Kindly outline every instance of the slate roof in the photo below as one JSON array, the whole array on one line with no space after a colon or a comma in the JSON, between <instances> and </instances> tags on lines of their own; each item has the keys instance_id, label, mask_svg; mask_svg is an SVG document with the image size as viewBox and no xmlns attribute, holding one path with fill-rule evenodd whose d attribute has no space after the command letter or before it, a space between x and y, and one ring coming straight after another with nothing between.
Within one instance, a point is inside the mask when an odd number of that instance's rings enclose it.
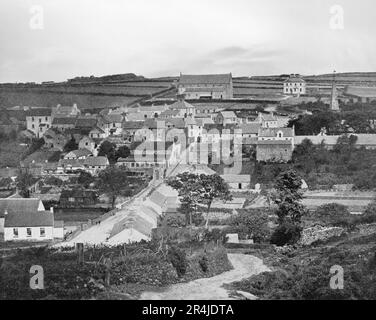
<instances>
[{"instance_id":1,"label":"slate roof","mask_svg":"<svg viewBox=\"0 0 376 320\"><path fill-rule=\"evenodd\" d=\"M76 123L75 121L75 126L79 128L92 128L96 126L97 124L97 119L95 118L89 117L85 117L87 118L77 118Z\"/></svg>"},{"instance_id":2,"label":"slate roof","mask_svg":"<svg viewBox=\"0 0 376 320\"><path fill-rule=\"evenodd\" d=\"M182 110L191 108L195 108L192 104L188 103L185 101L183 101L179 100L168 107L172 110Z\"/></svg>"},{"instance_id":3,"label":"slate roof","mask_svg":"<svg viewBox=\"0 0 376 320\"><path fill-rule=\"evenodd\" d=\"M122 127L125 130L137 130L143 128L143 127L145 123L140 121L125 121L127 122L123 122ZM151 120L153 119L148 119Z\"/></svg>"},{"instance_id":4,"label":"slate roof","mask_svg":"<svg viewBox=\"0 0 376 320\"><path fill-rule=\"evenodd\" d=\"M84 165L87 166L105 166L109 165L109 161L108 161L107 157L101 156L97 156L99 157L90 157L85 159L84 161Z\"/></svg>"},{"instance_id":5,"label":"slate roof","mask_svg":"<svg viewBox=\"0 0 376 320\"><path fill-rule=\"evenodd\" d=\"M232 111L221 111L220 114L223 114L221 115L225 118L237 118L236 114Z\"/></svg>"},{"instance_id":6,"label":"slate roof","mask_svg":"<svg viewBox=\"0 0 376 320\"><path fill-rule=\"evenodd\" d=\"M259 123L251 123L247 124L241 124L239 127L239 129L241 129L243 134L258 134L259 130L261 126Z\"/></svg>"},{"instance_id":7,"label":"slate roof","mask_svg":"<svg viewBox=\"0 0 376 320\"><path fill-rule=\"evenodd\" d=\"M292 147L292 142L288 140L258 140L257 143L257 145L284 145L288 146L288 145Z\"/></svg>"},{"instance_id":8,"label":"slate roof","mask_svg":"<svg viewBox=\"0 0 376 320\"><path fill-rule=\"evenodd\" d=\"M287 83L305 83L305 79L304 81L302 78L294 76L291 77L283 82Z\"/></svg>"},{"instance_id":9,"label":"slate roof","mask_svg":"<svg viewBox=\"0 0 376 320\"><path fill-rule=\"evenodd\" d=\"M72 117L55 117L53 120L52 124L55 125L76 125L76 118Z\"/></svg>"},{"instance_id":10,"label":"slate roof","mask_svg":"<svg viewBox=\"0 0 376 320\"><path fill-rule=\"evenodd\" d=\"M218 74L196 75L185 75L181 74L179 81L179 84L185 85L198 84L230 84L232 77L231 73L229 74Z\"/></svg>"},{"instance_id":11,"label":"slate roof","mask_svg":"<svg viewBox=\"0 0 376 320\"><path fill-rule=\"evenodd\" d=\"M26 112L26 116L29 117L35 116L38 117L47 116L51 116L52 110L48 108L35 108L37 109L32 109Z\"/></svg>"},{"instance_id":12,"label":"slate roof","mask_svg":"<svg viewBox=\"0 0 376 320\"><path fill-rule=\"evenodd\" d=\"M279 131L283 133L283 137L292 137L294 136L294 132L292 128L260 128L259 131L259 137L277 137Z\"/></svg>"},{"instance_id":13,"label":"slate roof","mask_svg":"<svg viewBox=\"0 0 376 320\"><path fill-rule=\"evenodd\" d=\"M15 211L17 212L8 213L6 216L5 214L4 225L5 228L20 227L54 227L54 214L49 211L34 211L36 212L28 211Z\"/></svg>"},{"instance_id":14,"label":"slate roof","mask_svg":"<svg viewBox=\"0 0 376 320\"><path fill-rule=\"evenodd\" d=\"M5 210L9 213L18 212L37 212L40 204L40 200L35 198L30 198L26 199L22 198L7 198L3 199L0 199L0 217L4 217Z\"/></svg>"}]
</instances>

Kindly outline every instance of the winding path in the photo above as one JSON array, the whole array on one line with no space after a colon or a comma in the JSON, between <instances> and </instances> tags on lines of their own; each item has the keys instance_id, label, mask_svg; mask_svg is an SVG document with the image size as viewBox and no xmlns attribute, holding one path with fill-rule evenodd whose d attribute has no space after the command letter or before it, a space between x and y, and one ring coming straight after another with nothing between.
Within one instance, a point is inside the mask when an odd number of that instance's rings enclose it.
<instances>
[{"instance_id":1,"label":"winding path","mask_svg":"<svg viewBox=\"0 0 376 320\"><path fill-rule=\"evenodd\" d=\"M170 286L163 292L146 292L142 293L140 299L143 300L225 300L234 299L229 296L230 292L223 287L223 284L241 280L250 276L270 270L269 268L264 265L262 260L252 255L236 254L228 254L228 257L233 266L232 270L210 278L205 278L199 279L186 283L182 283Z\"/></svg>"}]
</instances>

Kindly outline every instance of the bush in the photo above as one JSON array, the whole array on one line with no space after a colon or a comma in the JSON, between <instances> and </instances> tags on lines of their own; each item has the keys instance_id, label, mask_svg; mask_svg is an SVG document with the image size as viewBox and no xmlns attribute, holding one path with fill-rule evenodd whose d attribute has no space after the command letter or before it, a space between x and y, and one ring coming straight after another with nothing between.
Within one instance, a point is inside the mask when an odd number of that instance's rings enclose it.
<instances>
[{"instance_id":1,"label":"bush","mask_svg":"<svg viewBox=\"0 0 376 320\"><path fill-rule=\"evenodd\" d=\"M276 228L271 237L271 243L277 245L277 246L292 245L298 242L301 236L302 229L300 226L287 222L285 222Z\"/></svg>"},{"instance_id":2,"label":"bush","mask_svg":"<svg viewBox=\"0 0 376 320\"><path fill-rule=\"evenodd\" d=\"M205 273L207 272L209 268L208 263L208 257L207 259L206 255L204 255L200 258L199 263L200 267L203 272Z\"/></svg>"},{"instance_id":3,"label":"bush","mask_svg":"<svg viewBox=\"0 0 376 320\"><path fill-rule=\"evenodd\" d=\"M184 276L187 270L188 265L186 255L184 251L180 249L175 246L174 246L169 249L168 254L168 258L171 263L176 270L178 276L180 277Z\"/></svg>"},{"instance_id":4,"label":"bush","mask_svg":"<svg viewBox=\"0 0 376 320\"><path fill-rule=\"evenodd\" d=\"M240 238L244 239L248 237L254 240L254 242L259 243L265 241L270 235L270 230L268 226L268 215L264 211L258 210L251 210L249 211L245 211L234 217L230 219L230 223L231 229L233 233L238 233Z\"/></svg>"}]
</instances>

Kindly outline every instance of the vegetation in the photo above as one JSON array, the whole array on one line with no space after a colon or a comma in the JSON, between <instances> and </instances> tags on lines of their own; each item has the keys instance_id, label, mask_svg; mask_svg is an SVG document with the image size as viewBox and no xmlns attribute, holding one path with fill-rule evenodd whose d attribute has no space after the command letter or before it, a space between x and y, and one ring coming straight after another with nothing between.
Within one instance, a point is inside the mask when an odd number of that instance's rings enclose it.
<instances>
[{"instance_id":1,"label":"vegetation","mask_svg":"<svg viewBox=\"0 0 376 320\"><path fill-rule=\"evenodd\" d=\"M16 179L16 183L18 191L21 196L25 198L29 198L30 196L30 188L33 184L35 181L35 179L32 174L27 171L22 172L21 170L20 172Z\"/></svg>"},{"instance_id":2,"label":"vegetation","mask_svg":"<svg viewBox=\"0 0 376 320\"><path fill-rule=\"evenodd\" d=\"M128 173L124 169L114 166L110 166L99 173L98 178L97 184L99 191L107 195L111 200L111 205L114 209L117 197L124 195L128 195L130 190L129 184Z\"/></svg>"},{"instance_id":3,"label":"vegetation","mask_svg":"<svg viewBox=\"0 0 376 320\"><path fill-rule=\"evenodd\" d=\"M299 240L301 231L301 217L305 214L306 210L302 204L300 203L303 197L303 192L301 188L302 180L300 176L293 170L289 170L280 174L275 183L275 194L273 195L274 201L278 207L275 214L278 216L278 226L271 238L271 242L279 246L282 246L286 244L294 244Z\"/></svg>"},{"instance_id":4,"label":"vegetation","mask_svg":"<svg viewBox=\"0 0 376 320\"><path fill-rule=\"evenodd\" d=\"M168 181L167 184L174 188L179 192L179 196L181 200L181 211L189 217L190 224L192 224L192 213L197 211L198 204L205 205L207 209L206 214L206 220L205 227L208 228L210 216L210 209L213 202L216 199L227 201L232 199L227 183L217 174L211 175L207 175L203 174L199 175L185 172L176 176Z\"/></svg>"}]
</instances>

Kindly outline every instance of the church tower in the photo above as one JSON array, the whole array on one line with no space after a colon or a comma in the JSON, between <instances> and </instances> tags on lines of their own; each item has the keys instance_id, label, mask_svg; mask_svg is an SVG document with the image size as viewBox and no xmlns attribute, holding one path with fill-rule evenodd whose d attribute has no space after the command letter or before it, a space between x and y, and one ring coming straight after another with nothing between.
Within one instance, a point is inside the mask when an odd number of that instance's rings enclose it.
<instances>
[{"instance_id":1,"label":"church tower","mask_svg":"<svg viewBox=\"0 0 376 320\"><path fill-rule=\"evenodd\" d=\"M340 111L339 106L339 104L337 94L336 81L335 77L336 71L334 71L333 76L332 88L331 97L330 109L333 111L337 112Z\"/></svg>"}]
</instances>

